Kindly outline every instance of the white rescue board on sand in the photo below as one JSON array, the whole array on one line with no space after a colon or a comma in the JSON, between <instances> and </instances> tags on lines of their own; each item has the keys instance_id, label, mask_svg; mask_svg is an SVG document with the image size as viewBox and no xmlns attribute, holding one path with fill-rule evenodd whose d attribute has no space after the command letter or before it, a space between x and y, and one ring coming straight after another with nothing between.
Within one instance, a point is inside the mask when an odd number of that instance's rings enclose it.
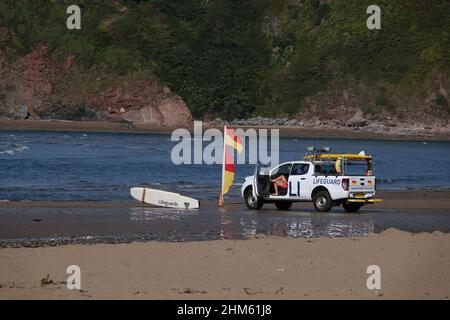
<instances>
[{"instance_id":1,"label":"white rescue board on sand","mask_svg":"<svg viewBox=\"0 0 450 320\"><path fill-rule=\"evenodd\" d=\"M130 188L130 193L133 198L141 202L148 204L165 207L171 208L184 209L199 209L199 201L195 199L181 195L177 193L170 192L154 189L138 187Z\"/></svg>"}]
</instances>

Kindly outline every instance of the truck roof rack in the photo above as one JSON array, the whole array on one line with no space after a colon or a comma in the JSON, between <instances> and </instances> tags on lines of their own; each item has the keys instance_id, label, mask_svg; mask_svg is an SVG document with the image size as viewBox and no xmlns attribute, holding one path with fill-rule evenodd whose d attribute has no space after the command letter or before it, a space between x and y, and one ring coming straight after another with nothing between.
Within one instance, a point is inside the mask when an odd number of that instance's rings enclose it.
<instances>
[{"instance_id":1,"label":"truck roof rack","mask_svg":"<svg viewBox=\"0 0 450 320\"><path fill-rule=\"evenodd\" d=\"M373 160L373 155L357 154L346 153L340 154L326 154L322 153L310 154L307 153L304 157L304 160L335 160L339 159L356 160Z\"/></svg>"},{"instance_id":2,"label":"truck roof rack","mask_svg":"<svg viewBox=\"0 0 450 320\"><path fill-rule=\"evenodd\" d=\"M307 149L307 151L304 157L304 160L309 160L314 162L317 158L318 159L317 157L321 155L331 151L331 147L321 146L320 147L314 146L307 146L306 151Z\"/></svg>"},{"instance_id":3,"label":"truck roof rack","mask_svg":"<svg viewBox=\"0 0 450 320\"><path fill-rule=\"evenodd\" d=\"M332 149L329 147L322 147L308 146L307 151L304 157L304 160L316 161L317 160L329 160L334 161L338 159L347 160L372 160L374 156L370 155L366 155L364 151L362 151L358 154L348 153L333 153L335 154L329 153Z\"/></svg>"}]
</instances>

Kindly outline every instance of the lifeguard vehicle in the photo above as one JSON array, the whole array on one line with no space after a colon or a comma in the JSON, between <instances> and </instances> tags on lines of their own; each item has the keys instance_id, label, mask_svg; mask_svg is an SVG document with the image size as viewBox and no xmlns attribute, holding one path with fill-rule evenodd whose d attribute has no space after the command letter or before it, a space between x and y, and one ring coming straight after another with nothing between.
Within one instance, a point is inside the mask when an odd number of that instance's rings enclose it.
<instances>
[{"instance_id":1,"label":"lifeguard vehicle","mask_svg":"<svg viewBox=\"0 0 450 320\"><path fill-rule=\"evenodd\" d=\"M333 154L328 152L332 149L326 147L322 148L309 147L302 161L291 161L282 163L272 168L267 168L257 165L253 176L246 177L241 189L242 195L248 208L258 210L266 203L274 203L279 210L287 210L291 207L293 202L313 202L315 209L320 212L329 212L333 207L342 205L346 212L357 213L363 205L381 202L381 199L375 199L376 187L376 179L373 173L373 155L366 155L363 151L358 154L345 153L341 154Z\"/></svg>"}]
</instances>

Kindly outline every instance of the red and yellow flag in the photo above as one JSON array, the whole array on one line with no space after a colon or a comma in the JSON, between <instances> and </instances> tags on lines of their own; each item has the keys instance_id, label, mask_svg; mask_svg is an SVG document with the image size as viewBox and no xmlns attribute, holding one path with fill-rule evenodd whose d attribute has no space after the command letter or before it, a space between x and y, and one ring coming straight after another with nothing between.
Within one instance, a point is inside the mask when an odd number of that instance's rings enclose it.
<instances>
[{"instance_id":1,"label":"red and yellow flag","mask_svg":"<svg viewBox=\"0 0 450 320\"><path fill-rule=\"evenodd\" d=\"M225 137L225 145L229 145L240 153L242 151L243 147L241 139L236 135L235 136L234 131L233 129L229 129L225 127L225 131L223 132L226 132Z\"/></svg>"},{"instance_id":2,"label":"red and yellow flag","mask_svg":"<svg viewBox=\"0 0 450 320\"><path fill-rule=\"evenodd\" d=\"M230 188L233 183L236 170L235 168L234 159L233 155L228 148L225 148L225 162L223 175L222 188L222 195L224 195L228 192Z\"/></svg>"},{"instance_id":3,"label":"red and yellow flag","mask_svg":"<svg viewBox=\"0 0 450 320\"><path fill-rule=\"evenodd\" d=\"M219 201L219 205L222 206L223 202L223 197L229 190L233 183L236 169L234 162L234 156L233 149L237 150L239 154L243 149L242 142L237 135L235 135L233 129L228 129L225 125L224 130L224 150L222 176L222 188Z\"/></svg>"}]
</instances>

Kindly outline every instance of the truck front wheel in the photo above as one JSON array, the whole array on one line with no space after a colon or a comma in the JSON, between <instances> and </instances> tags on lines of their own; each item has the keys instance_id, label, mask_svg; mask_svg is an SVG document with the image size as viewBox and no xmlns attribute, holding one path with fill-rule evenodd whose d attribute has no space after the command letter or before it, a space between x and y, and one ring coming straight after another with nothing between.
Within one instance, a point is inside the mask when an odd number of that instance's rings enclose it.
<instances>
[{"instance_id":1,"label":"truck front wheel","mask_svg":"<svg viewBox=\"0 0 450 320\"><path fill-rule=\"evenodd\" d=\"M349 213L356 213L360 210L361 206L360 204L354 203L343 202L342 205L345 211Z\"/></svg>"},{"instance_id":2,"label":"truck front wheel","mask_svg":"<svg viewBox=\"0 0 450 320\"><path fill-rule=\"evenodd\" d=\"M314 195L313 199L313 203L316 210L320 212L329 212L331 209L333 205L333 201L328 191L320 191Z\"/></svg>"},{"instance_id":3,"label":"truck front wheel","mask_svg":"<svg viewBox=\"0 0 450 320\"><path fill-rule=\"evenodd\" d=\"M258 197L253 195L252 189L250 188L245 191L244 197L247 208L253 210L259 210L263 205L263 200Z\"/></svg>"}]
</instances>

